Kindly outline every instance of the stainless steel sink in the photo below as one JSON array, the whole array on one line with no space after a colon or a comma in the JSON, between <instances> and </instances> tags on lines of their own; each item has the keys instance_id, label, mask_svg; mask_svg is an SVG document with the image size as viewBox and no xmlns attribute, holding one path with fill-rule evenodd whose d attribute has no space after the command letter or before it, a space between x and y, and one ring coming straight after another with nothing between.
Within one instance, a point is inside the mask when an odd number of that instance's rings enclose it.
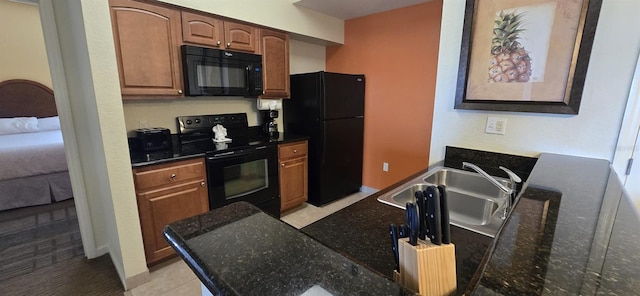
<instances>
[{"instance_id":1,"label":"stainless steel sink","mask_svg":"<svg viewBox=\"0 0 640 296\"><path fill-rule=\"evenodd\" d=\"M497 233L503 221L500 217L499 210L503 207L507 197L500 189L478 174L473 172L443 167L437 167L418 177L378 197L380 202L404 209L407 202L415 200L415 192L424 189L431 185L445 185L447 189L451 224L492 237ZM501 178L495 178L504 185L508 186L509 180Z\"/></svg>"}]
</instances>

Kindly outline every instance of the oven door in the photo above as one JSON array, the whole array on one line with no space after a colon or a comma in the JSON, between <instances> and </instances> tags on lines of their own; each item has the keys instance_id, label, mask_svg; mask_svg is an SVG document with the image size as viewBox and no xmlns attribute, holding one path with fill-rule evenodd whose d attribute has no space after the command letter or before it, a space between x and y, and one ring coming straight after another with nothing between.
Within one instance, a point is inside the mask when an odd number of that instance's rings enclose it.
<instances>
[{"instance_id":1,"label":"oven door","mask_svg":"<svg viewBox=\"0 0 640 296\"><path fill-rule=\"evenodd\" d=\"M277 202L277 213L279 217L279 191L277 157L277 149L275 145L270 145L239 151L223 152L206 156L210 208L214 209L238 201L246 201L264 209L266 207L273 208Z\"/></svg>"}]
</instances>

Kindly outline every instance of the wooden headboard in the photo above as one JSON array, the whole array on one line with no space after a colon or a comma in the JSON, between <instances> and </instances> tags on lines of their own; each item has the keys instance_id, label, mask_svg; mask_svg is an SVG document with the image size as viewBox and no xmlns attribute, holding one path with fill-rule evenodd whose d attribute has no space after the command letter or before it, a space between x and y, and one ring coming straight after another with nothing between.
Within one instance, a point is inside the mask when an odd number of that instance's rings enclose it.
<instances>
[{"instance_id":1,"label":"wooden headboard","mask_svg":"<svg viewBox=\"0 0 640 296\"><path fill-rule=\"evenodd\" d=\"M0 118L19 117L46 117L57 116L57 112L53 92L50 88L37 82L26 80L17 79L0 82Z\"/></svg>"}]
</instances>

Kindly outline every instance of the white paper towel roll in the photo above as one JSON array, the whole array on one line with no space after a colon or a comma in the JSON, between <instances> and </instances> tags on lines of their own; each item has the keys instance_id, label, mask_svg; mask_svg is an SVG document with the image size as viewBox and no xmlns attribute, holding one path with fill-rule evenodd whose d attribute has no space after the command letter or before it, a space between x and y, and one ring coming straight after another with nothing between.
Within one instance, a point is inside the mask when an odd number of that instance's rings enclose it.
<instances>
[{"instance_id":1,"label":"white paper towel roll","mask_svg":"<svg viewBox=\"0 0 640 296\"><path fill-rule=\"evenodd\" d=\"M282 100L280 99L262 99L258 98L257 101L257 109L260 110L278 110L282 109Z\"/></svg>"}]
</instances>

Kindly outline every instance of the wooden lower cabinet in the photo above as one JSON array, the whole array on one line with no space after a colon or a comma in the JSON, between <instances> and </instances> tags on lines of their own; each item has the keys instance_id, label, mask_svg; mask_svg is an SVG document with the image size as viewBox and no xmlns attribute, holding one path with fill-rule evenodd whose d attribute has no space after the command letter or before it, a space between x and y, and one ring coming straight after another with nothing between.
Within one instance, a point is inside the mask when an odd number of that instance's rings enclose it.
<instances>
[{"instance_id":1,"label":"wooden lower cabinet","mask_svg":"<svg viewBox=\"0 0 640 296\"><path fill-rule=\"evenodd\" d=\"M281 201L281 212L285 211L303 204L308 198L308 165L307 150L308 148L307 141L297 142L278 145L279 155L279 177Z\"/></svg>"},{"instance_id":2,"label":"wooden lower cabinet","mask_svg":"<svg viewBox=\"0 0 640 296\"><path fill-rule=\"evenodd\" d=\"M206 171L203 159L174 162L167 164L150 166L134 170L134 181L136 185L136 194L144 246L147 264L153 264L175 253L163 238L162 231L166 225L175 221L194 216L209 211L208 192L206 182Z\"/></svg>"}]
</instances>

